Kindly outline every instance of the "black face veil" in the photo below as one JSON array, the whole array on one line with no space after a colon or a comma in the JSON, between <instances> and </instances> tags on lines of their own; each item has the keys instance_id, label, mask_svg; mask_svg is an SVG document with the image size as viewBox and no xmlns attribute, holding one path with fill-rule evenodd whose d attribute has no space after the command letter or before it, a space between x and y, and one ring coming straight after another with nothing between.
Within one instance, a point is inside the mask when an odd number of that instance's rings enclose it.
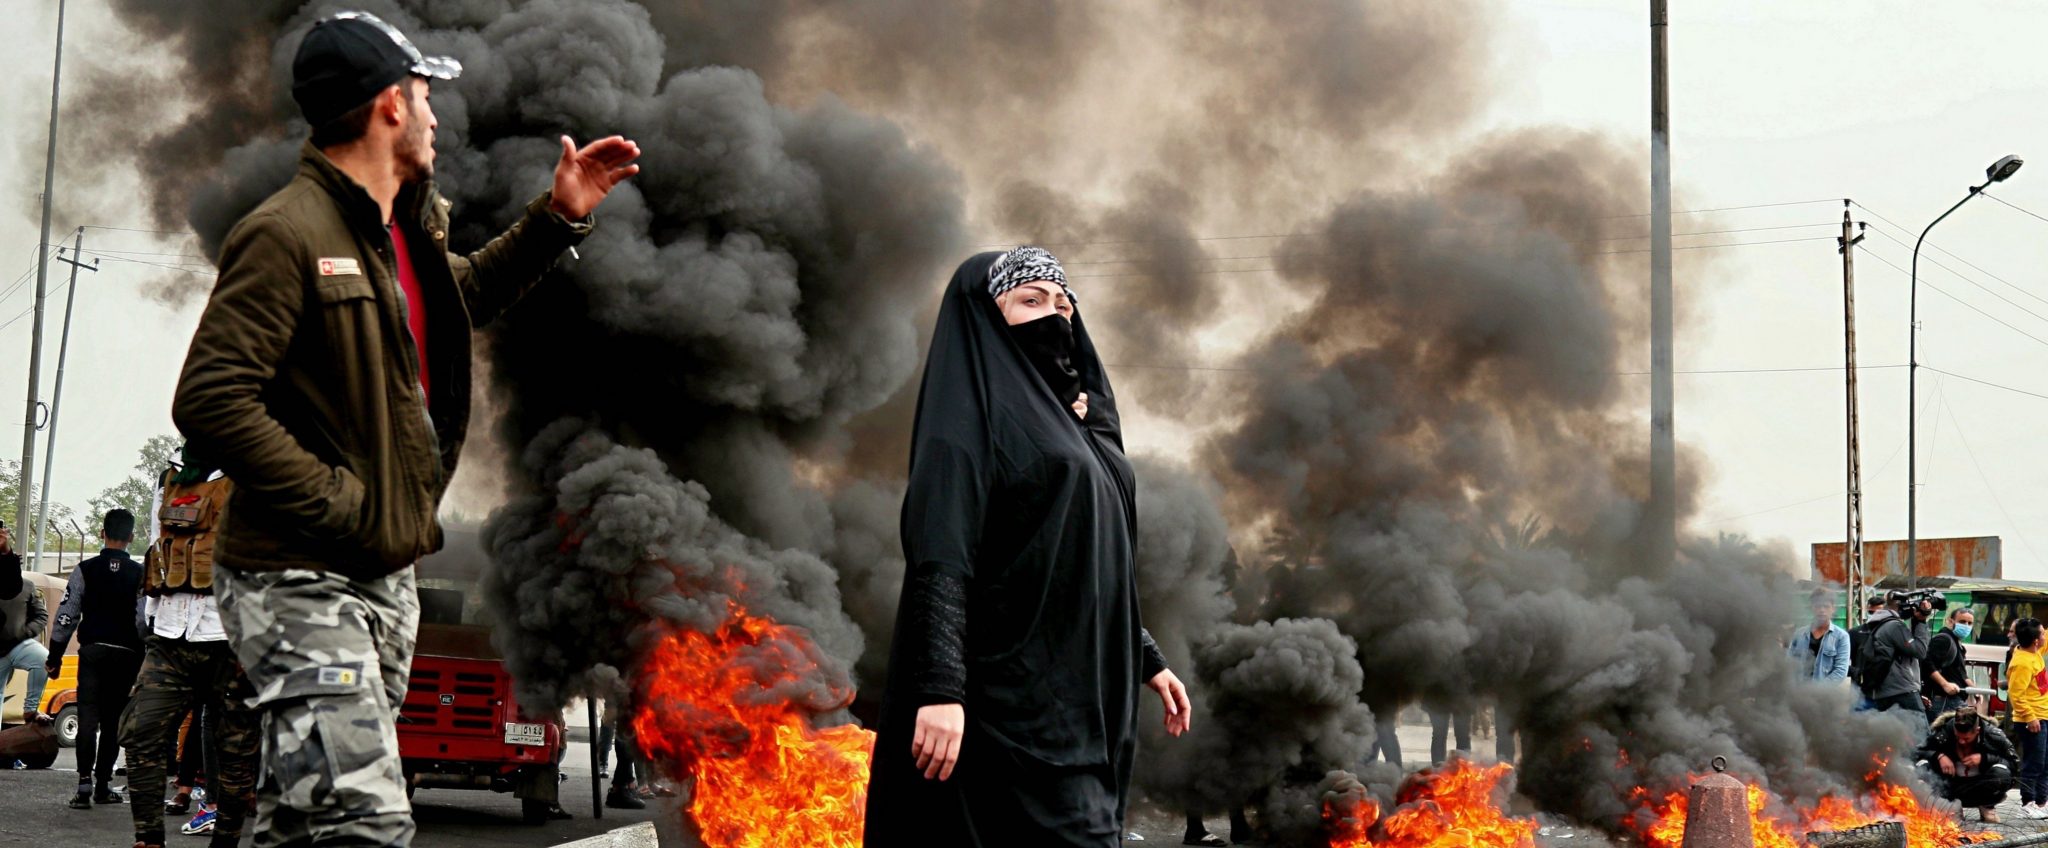
<instances>
[{"instance_id":1,"label":"black face veil","mask_svg":"<svg viewBox=\"0 0 2048 848\"><path fill-rule=\"evenodd\" d=\"M968 419L980 420L984 429L990 413L1029 403L1056 408L1063 406L1019 345L987 289L988 272L1002 253L990 252L972 257L958 268L948 286L942 302L921 387L913 444L931 427L948 427ZM1077 307L1072 322L1076 345L1072 364L1080 376L1080 390L1090 398L1084 425L1123 449L1119 414L1109 380L1087 330L1085 320Z\"/></svg>"}]
</instances>

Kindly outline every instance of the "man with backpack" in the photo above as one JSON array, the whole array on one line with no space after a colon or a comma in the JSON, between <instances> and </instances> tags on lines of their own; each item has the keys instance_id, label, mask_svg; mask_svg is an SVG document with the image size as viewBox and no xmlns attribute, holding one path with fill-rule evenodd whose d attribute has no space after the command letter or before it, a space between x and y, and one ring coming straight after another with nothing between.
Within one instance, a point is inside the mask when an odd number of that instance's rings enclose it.
<instances>
[{"instance_id":1,"label":"man with backpack","mask_svg":"<svg viewBox=\"0 0 2048 848\"><path fill-rule=\"evenodd\" d=\"M131 812L137 847L158 848L166 842L164 793L170 744L185 716L202 703L210 716L206 722L195 721L189 746L204 737L217 751L216 773L208 776L207 786L213 810L202 809L182 830L188 835L210 834L211 846L237 846L248 812L253 808L260 741L260 714L249 705L256 692L226 638L215 596L214 550L222 512L233 488L230 480L186 446L181 467L166 470L159 479L154 519L159 532L147 555L144 578L148 630L146 652L132 705L121 726L130 769Z\"/></svg>"},{"instance_id":2,"label":"man with backpack","mask_svg":"<svg viewBox=\"0 0 2048 848\"><path fill-rule=\"evenodd\" d=\"M1907 710L1918 716L1923 712L1921 664L1927 657L1929 636L1928 619L1932 612L1931 603L1924 599L1909 599L1907 592L1892 591L1888 594L1886 605L1856 629L1862 635L1857 648L1857 685L1872 710Z\"/></svg>"}]
</instances>

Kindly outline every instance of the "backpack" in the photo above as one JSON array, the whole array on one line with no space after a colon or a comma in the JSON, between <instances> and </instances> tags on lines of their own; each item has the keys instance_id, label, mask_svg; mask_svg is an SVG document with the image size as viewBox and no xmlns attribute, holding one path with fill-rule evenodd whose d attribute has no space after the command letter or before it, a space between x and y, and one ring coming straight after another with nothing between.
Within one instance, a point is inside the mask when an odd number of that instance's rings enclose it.
<instances>
[{"instance_id":1,"label":"backpack","mask_svg":"<svg viewBox=\"0 0 2048 848\"><path fill-rule=\"evenodd\" d=\"M1851 665L1850 678L1866 697L1871 696L1883 682L1890 670L1892 658L1889 653L1879 647L1876 635L1883 626L1899 619L1886 619L1881 621L1865 621L1851 631Z\"/></svg>"},{"instance_id":2,"label":"backpack","mask_svg":"<svg viewBox=\"0 0 2048 848\"><path fill-rule=\"evenodd\" d=\"M168 470L162 478L162 502L158 512L158 537L150 549L145 574L145 593L155 598L167 592L211 593L213 584L213 558L218 528L233 488L228 478L182 482Z\"/></svg>"}]
</instances>

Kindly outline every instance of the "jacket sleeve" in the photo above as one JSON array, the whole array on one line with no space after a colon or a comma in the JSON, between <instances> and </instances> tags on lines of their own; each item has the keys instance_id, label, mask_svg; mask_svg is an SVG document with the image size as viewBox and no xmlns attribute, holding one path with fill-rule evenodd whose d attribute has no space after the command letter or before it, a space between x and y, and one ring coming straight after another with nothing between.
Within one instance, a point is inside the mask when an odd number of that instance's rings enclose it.
<instances>
[{"instance_id":1,"label":"jacket sleeve","mask_svg":"<svg viewBox=\"0 0 2048 848\"><path fill-rule=\"evenodd\" d=\"M1934 728L1926 735L1913 754L1914 763L1934 763L1944 749L1943 745L1945 732L1945 728Z\"/></svg>"},{"instance_id":2,"label":"jacket sleeve","mask_svg":"<svg viewBox=\"0 0 2048 848\"><path fill-rule=\"evenodd\" d=\"M481 328L510 308L552 268L562 252L581 242L593 228L594 216L573 222L551 209L551 191L529 203L521 220L482 248L465 256L450 253L449 263L473 325Z\"/></svg>"},{"instance_id":3,"label":"jacket sleeve","mask_svg":"<svg viewBox=\"0 0 2048 848\"><path fill-rule=\"evenodd\" d=\"M1139 681L1142 685L1168 668L1168 664L1156 641L1147 629L1141 628L1141 676Z\"/></svg>"},{"instance_id":4,"label":"jacket sleeve","mask_svg":"<svg viewBox=\"0 0 2048 848\"><path fill-rule=\"evenodd\" d=\"M330 466L311 453L270 413L262 398L295 334L305 308L305 265L301 242L286 219L273 213L248 218L232 231L223 247L218 281L201 316L174 396L172 413L176 424L196 450L219 459L224 471L269 508L300 521L319 538L339 538L352 527L365 493L361 481L346 469Z\"/></svg>"},{"instance_id":5,"label":"jacket sleeve","mask_svg":"<svg viewBox=\"0 0 2048 848\"><path fill-rule=\"evenodd\" d=\"M918 665L911 675L915 692L927 703L964 703L966 691L965 647L967 586L974 569L974 553L979 545L990 486L983 460L975 450L946 437L929 437L914 447L913 465L905 496L905 520L917 522L914 532L905 532L906 575L903 602L899 612L905 658Z\"/></svg>"},{"instance_id":6,"label":"jacket sleeve","mask_svg":"<svg viewBox=\"0 0 2048 848\"><path fill-rule=\"evenodd\" d=\"M1925 660L1928 655L1929 627L1925 621L1910 621L1910 630L1902 649L1905 655L1910 656L1916 659Z\"/></svg>"},{"instance_id":7,"label":"jacket sleeve","mask_svg":"<svg viewBox=\"0 0 2048 848\"><path fill-rule=\"evenodd\" d=\"M1981 747L1991 760L2005 764L2010 769L2014 768L2018 760L2016 752L2011 742L1994 721L1987 720L1981 723Z\"/></svg>"},{"instance_id":8,"label":"jacket sleeve","mask_svg":"<svg viewBox=\"0 0 2048 848\"><path fill-rule=\"evenodd\" d=\"M26 584L21 572L22 560L20 554L11 552L0 555L0 599L13 599Z\"/></svg>"},{"instance_id":9,"label":"jacket sleeve","mask_svg":"<svg viewBox=\"0 0 2048 848\"><path fill-rule=\"evenodd\" d=\"M40 588L32 585L25 585L23 589L31 593L27 599L27 608L28 622L33 632L41 633L45 631L48 626L50 619Z\"/></svg>"},{"instance_id":10,"label":"jacket sleeve","mask_svg":"<svg viewBox=\"0 0 2048 848\"><path fill-rule=\"evenodd\" d=\"M1826 640L1834 647L1831 659L1831 664L1825 675L1827 680L1835 681L1846 680L1848 676L1851 662L1851 641L1845 631L1831 630Z\"/></svg>"},{"instance_id":11,"label":"jacket sleeve","mask_svg":"<svg viewBox=\"0 0 2048 848\"><path fill-rule=\"evenodd\" d=\"M85 593L85 570L81 567L72 571L56 619L56 627L51 633L49 644L51 654L57 656L63 655L81 620ZM40 608L40 602L33 602ZM43 619L47 621L46 611Z\"/></svg>"},{"instance_id":12,"label":"jacket sleeve","mask_svg":"<svg viewBox=\"0 0 2048 848\"><path fill-rule=\"evenodd\" d=\"M1938 672L1948 667L1954 659L1956 643L1952 636L1945 632L1934 632L1927 641L1927 655L1925 660L1929 673Z\"/></svg>"}]
</instances>

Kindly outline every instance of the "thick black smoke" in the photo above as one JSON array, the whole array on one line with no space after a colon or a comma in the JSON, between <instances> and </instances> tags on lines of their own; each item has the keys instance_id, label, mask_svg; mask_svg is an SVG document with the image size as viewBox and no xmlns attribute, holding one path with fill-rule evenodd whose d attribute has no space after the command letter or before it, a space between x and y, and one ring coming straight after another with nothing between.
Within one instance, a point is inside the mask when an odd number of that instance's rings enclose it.
<instances>
[{"instance_id":1,"label":"thick black smoke","mask_svg":"<svg viewBox=\"0 0 2048 848\"><path fill-rule=\"evenodd\" d=\"M1195 446L1185 463L1144 463L1139 558L1148 621L1199 694L1195 738L1147 741L1140 784L1165 804L1224 805L1265 781L1272 829L1307 828L1364 734L1362 702L1493 701L1522 735L1521 791L1549 810L1618 829L1633 785L1681 778L1716 755L1794 795L1853 785L1876 752L1903 739L1885 718L1849 714L1846 693L1793 686L1777 651L1789 557L1734 539L1689 539L1675 571L1644 576L1641 387L1641 253L1644 157L1605 138L1549 128L1470 138L1488 77L1488 3L1166 3L721 0L643 5L622 0L363 0L432 52L453 52L469 70L435 91L442 185L455 204L457 245L477 246L547 184L556 135L628 134L646 150L643 174L610 199L595 237L494 334L492 399L515 498L489 525L500 572L491 582L524 699L559 704L591 664L632 664L635 633L658 620L701 623L730 594L816 629L821 649L867 684L877 682L902 567L896 525L919 344L946 270L976 243L1046 241L1066 260L1128 408L1135 454ZM150 51L86 84L87 98L123 106L92 120L99 154L132 150L156 219L216 245L230 223L288 176L302 130L281 84L298 32L342 3L109 1Z\"/></svg>"}]
</instances>

